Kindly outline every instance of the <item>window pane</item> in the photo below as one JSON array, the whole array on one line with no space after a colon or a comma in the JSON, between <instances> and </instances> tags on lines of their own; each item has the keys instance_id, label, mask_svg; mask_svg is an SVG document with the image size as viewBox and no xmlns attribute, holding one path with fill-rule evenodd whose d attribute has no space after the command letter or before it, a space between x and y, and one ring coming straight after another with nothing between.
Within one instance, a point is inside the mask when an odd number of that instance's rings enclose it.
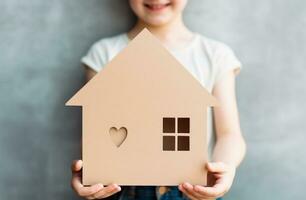
<instances>
[{"instance_id":1,"label":"window pane","mask_svg":"<svg viewBox=\"0 0 306 200\"><path fill-rule=\"evenodd\" d=\"M189 151L190 149L190 145L189 136L178 136L178 151Z\"/></svg>"},{"instance_id":2,"label":"window pane","mask_svg":"<svg viewBox=\"0 0 306 200\"><path fill-rule=\"evenodd\" d=\"M163 118L163 133L175 133L175 118Z\"/></svg>"},{"instance_id":3,"label":"window pane","mask_svg":"<svg viewBox=\"0 0 306 200\"><path fill-rule=\"evenodd\" d=\"M175 151L175 136L163 136L163 150L166 151Z\"/></svg>"},{"instance_id":4,"label":"window pane","mask_svg":"<svg viewBox=\"0 0 306 200\"><path fill-rule=\"evenodd\" d=\"M189 133L190 131L190 118L178 118L178 133Z\"/></svg>"}]
</instances>

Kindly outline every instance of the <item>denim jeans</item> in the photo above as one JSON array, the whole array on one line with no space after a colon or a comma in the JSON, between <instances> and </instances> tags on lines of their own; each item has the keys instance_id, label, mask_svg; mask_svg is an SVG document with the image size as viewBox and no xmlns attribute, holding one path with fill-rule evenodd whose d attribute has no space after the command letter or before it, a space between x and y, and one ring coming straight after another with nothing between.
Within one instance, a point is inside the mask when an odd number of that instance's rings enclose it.
<instances>
[{"instance_id":1,"label":"denim jeans","mask_svg":"<svg viewBox=\"0 0 306 200\"><path fill-rule=\"evenodd\" d=\"M125 186L127 187L122 187L122 191L106 199L109 200L158 200L156 199L163 200L188 200L188 198L180 191L179 191L177 186L170 186L168 191L161 195L159 195L156 191L156 187L154 186ZM221 200L221 198L216 199Z\"/></svg>"}]
</instances>

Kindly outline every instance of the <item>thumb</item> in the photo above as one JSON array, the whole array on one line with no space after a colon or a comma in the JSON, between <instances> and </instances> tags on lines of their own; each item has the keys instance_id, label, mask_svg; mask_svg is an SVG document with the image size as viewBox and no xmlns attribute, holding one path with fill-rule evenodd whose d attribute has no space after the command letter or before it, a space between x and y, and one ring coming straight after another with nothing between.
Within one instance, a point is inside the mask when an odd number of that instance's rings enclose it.
<instances>
[{"instance_id":1,"label":"thumb","mask_svg":"<svg viewBox=\"0 0 306 200\"><path fill-rule=\"evenodd\" d=\"M71 167L71 171L74 172L79 172L82 168L83 163L82 160L74 160L72 163Z\"/></svg>"},{"instance_id":2,"label":"thumb","mask_svg":"<svg viewBox=\"0 0 306 200\"><path fill-rule=\"evenodd\" d=\"M225 172L229 169L227 169L227 165L225 163L221 162L210 162L206 164L206 167L209 172L216 173L220 173Z\"/></svg>"}]
</instances>

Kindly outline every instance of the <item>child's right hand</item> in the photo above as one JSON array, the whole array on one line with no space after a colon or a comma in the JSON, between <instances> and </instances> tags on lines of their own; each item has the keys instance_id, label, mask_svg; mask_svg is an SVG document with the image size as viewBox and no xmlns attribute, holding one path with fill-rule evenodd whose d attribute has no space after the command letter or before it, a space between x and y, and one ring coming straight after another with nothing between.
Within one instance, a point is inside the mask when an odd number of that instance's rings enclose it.
<instances>
[{"instance_id":1,"label":"child's right hand","mask_svg":"<svg viewBox=\"0 0 306 200\"><path fill-rule=\"evenodd\" d=\"M82 172L82 160L74 160L72 164L71 169L72 173L71 186L73 189L78 195L87 199L102 199L110 196L120 191L122 189L116 184L112 184L105 187L101 184L97 184L90 186L83 186L81 182Z\"/></svg>"}]
</instances>

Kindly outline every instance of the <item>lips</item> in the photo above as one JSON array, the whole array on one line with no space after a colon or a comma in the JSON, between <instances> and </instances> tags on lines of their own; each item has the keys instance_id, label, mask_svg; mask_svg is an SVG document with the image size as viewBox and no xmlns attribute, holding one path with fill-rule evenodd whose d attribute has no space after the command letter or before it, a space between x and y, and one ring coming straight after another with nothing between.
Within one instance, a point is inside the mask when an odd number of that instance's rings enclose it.
<instances>
[{"instance_id":1,"label":"lips","mask_svg":"<svg viewBox=\"0 0 306 200\"><path fill-rule=\"evenodd\" d=\"M161 11L171 5L171 3L144 3L144 5L148 10L153 11Z\"/></svg>"}]
</instances>

